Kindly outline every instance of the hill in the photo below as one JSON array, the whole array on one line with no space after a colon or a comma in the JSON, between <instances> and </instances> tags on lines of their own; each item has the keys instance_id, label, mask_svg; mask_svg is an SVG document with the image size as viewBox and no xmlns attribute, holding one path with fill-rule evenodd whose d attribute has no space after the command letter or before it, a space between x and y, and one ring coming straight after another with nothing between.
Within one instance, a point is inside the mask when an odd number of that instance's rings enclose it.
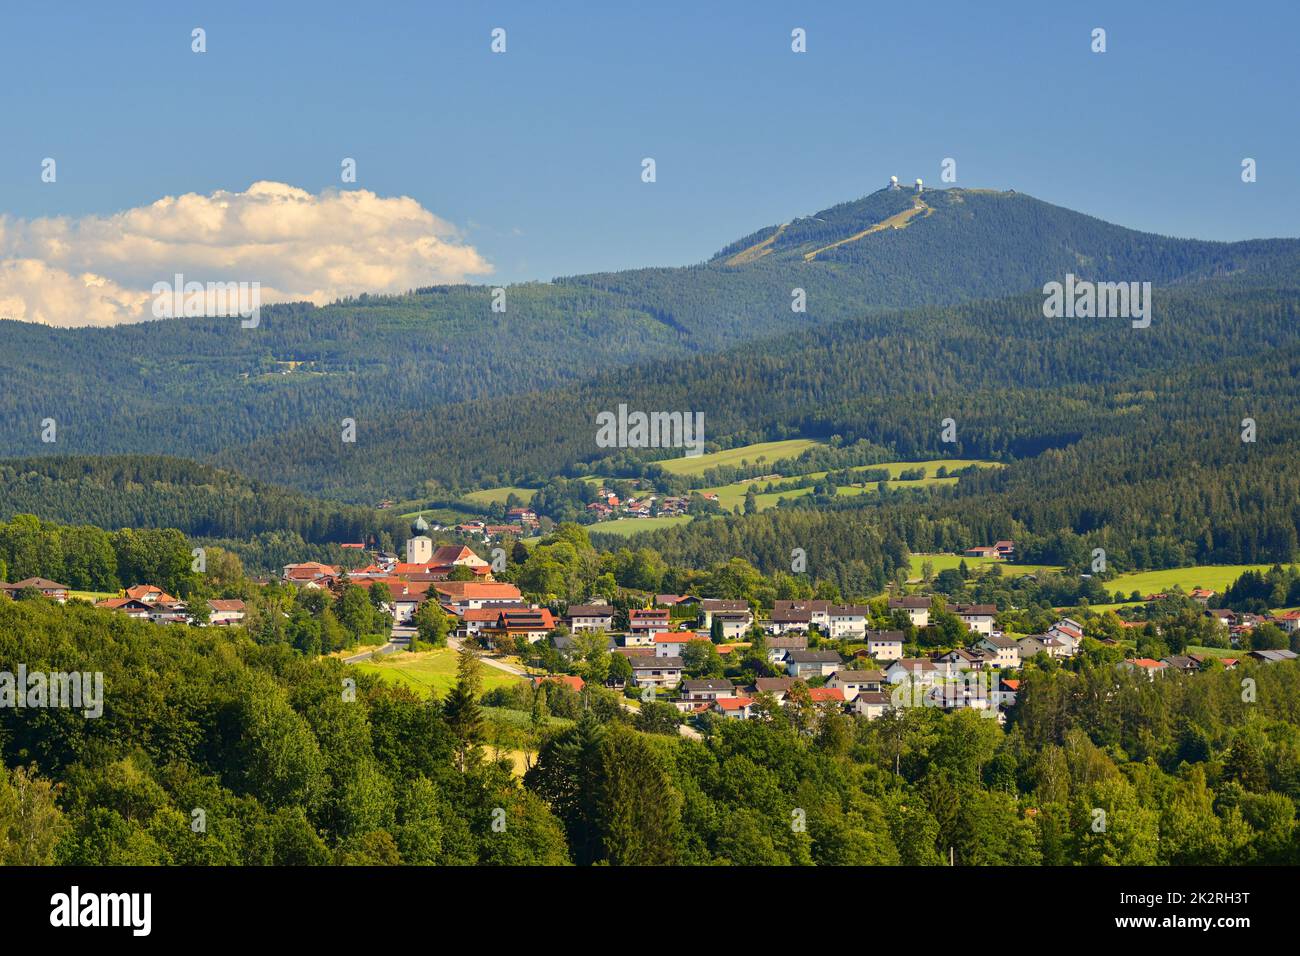
<instances>
[{"instance_id":1,"label":"hill","mask_svg":"<svg viewBox=\"0 0 1300 956\"><path fill-rule=\"evenodd\" d=\"M384 495L421 494L433 430L410 425L447 415L458 442L457 404L474 403L489 413L514 396L550 393L628 367L706 369L717 354L783 334L800 342L839 322L868 320L900 307L941 307L1034 289L1068 271L1082 277L1141 279L1168 286L1222 280L1247 289L1299 272L1296 240L1217 243L1165 238L1128 230L1018 194L952 189L915 194L886 190L742 238L708 262L691 266L578 276L508 287L505 313L493 313L488 286L434 287L398 296L365 296L321 308L299 303L265 308L256 330L223 320L178 319L105 329L60 329L0 320L0 445L11 455L138 453L179 455L243 468L245 452L261 478L365 501ZM523 469L545 473L574 454L536 455L541 445L515 436L502 445L443 447L432 479L469 488L491 474ZM356 420L359 442L383 440L387 458L421 458L421 465L381 483L368 475L380 462L339 441L343 418ZM914 318L893 316L890 323L860 326L861 334L886 336ZM281 472L274 449L282 442L299 463ZM790 311L794 288L807 291L807 313ZM707 400L712 420L725 424L728 408L703 395ZM57 442L40 440L46 419L57 422Z\"/></svg>"}]
</instances>

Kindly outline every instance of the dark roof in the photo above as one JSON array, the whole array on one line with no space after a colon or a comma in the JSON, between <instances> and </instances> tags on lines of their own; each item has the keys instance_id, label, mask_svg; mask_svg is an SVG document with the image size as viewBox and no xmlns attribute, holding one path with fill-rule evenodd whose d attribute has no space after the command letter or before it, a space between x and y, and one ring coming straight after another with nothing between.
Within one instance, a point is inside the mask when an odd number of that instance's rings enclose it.
<instances>
[{"instance_id":1,"label":"dark roof","mask_svg":"<svg viewBox=\"0 0 1300 956\"><path fill-rule=\"evenodd\" d=\"M837 652L830 650L791 650L787 655L787 660L796 663L842 663L842 658Z\"/></svg>"},{"instance_id":2,"label":"dark roof","mask_svg":"<svg viewBox=\"0 0 1300 956\"><path fill-rule=\"evenodd\" d=\"M878 641L903 642L904 636L903 631L891 630L881 630L877 631L868 631L865 636L868 642L873 641Z\"/></svg>"},{"instance_id":3,"label":"dark roof","mask_svg":"<svg viewBox=\"0 0 1300 956\"><path fill-rule=\"evenodd\" d=\"M675 669L680 670L683 666L683 660L678 657L661 657L649 655L630 657L630 659L634 670L643 669Z\"/></svg>"},{"instance_id":4,"label":"dark roof","mask_svg":"<svg viewBox=\"0 0 1300 956\"><path fill-rule=\"evenodd\" d=\"M687 680L682 683L682 687L688 691L729 690L734 690L734 686L730 680L720 679L709 679Z\"/></svg>"},{"instance_id":5,"label":"dark roof","mask_svg":"<svg viewBox=\"0 0 1300 956\"><path fill-rule=\"evenodd\" d=\"M932 603L932 599L927 596L906 596L898 598L889 598L889 608L900 608L927 609L931 607Z\"/></svg>"}]
</instances>

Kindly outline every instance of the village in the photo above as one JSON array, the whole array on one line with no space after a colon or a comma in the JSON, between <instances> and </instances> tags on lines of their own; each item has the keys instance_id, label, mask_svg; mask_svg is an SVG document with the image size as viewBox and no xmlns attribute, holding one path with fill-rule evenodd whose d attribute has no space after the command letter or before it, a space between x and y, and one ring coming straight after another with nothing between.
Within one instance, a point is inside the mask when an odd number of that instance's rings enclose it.
<instances>
[{"instance_id":1,"label":"village","mask_svg":"<svg viewBox=\"0 0 1300 956\"><path fill-rule=\"evenodd\" d=\"M315 561L284 565L279 583L301 589L340 592L348 585L383 586L390 598L381 609L391 616L393 648L410 639L419 610L432 600L447 617L450 637L492 654L547 649L545 673L528 674L534 684L555 680L581 691L580 658L594 645L626 663L611 667L607 686L639 701L669 703L686 719L707 714L740 721L758 715L764 706L804 703L874 719L902 706L978 709L1000 720L1016 700L1025 663L1068 662L1085 651L1085 624L1064 615L1042 633L1013 637L998 627L998 608L991 604L937 604L934 595L898 593L868 604L842 604L827 600L776 600L770 608L753 608L748 602L678 594L644 595L640 607L618 607L599 597L561 607L529 603L515 584L494 579L492 565L465 544L434 544L428 523L417 517L402 557L372 551L370 564L351 570ZM1095 637L1097 645L1123 651L1117 666L1152 679L1166 673L1194 674L1208 667L1236 668L1243 658L1266 664L1297 659L1286 649L1248 649L1251 630L1267 622L1290 634L1300 630L1300 611L1267 616L1209 607L1216 593L1198 588L1189 595L1243 652L1237 655L1175 654L1157 659L1142 656L1112 637ZM244 600L211 598L196 607L146 582L95 602L96 607L161 624L232 626L244 623L247 611ZM962 639L944 647L922 646L915 636L929 628L935 607L957 617L965 631ZM28 589L62 604L70 598L69 588L53 580L32 578L0 586L0 593L14 598ZM1011 559L1015 543L1000 540L991 546L967 549L966 556ZM728 676L701 675L700 662L714 653ZM761 665L744 670L738 662L758 656ZM525 522L534 517L525 509L517 516Z\"/></svg>"}]
</instances>

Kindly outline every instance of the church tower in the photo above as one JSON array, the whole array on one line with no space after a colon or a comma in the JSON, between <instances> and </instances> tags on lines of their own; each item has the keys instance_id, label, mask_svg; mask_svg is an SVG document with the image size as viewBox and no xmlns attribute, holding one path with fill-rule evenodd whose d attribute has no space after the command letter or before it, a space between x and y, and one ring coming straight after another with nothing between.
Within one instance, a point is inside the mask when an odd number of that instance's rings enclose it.
<instances>
[{"instance_id":1,"label":"church tower","mask_svg":"<svg viewBox=\"0 0 1300 956\"><path fill-rule=\"evenodd\" d=\"M417 517L411 526L412 536L406 543L406 562L410 564L426 564L432 559L433 551L433 543L426 533L429 529L427 522L421 517Z\"/></svg>"}]
</instances>

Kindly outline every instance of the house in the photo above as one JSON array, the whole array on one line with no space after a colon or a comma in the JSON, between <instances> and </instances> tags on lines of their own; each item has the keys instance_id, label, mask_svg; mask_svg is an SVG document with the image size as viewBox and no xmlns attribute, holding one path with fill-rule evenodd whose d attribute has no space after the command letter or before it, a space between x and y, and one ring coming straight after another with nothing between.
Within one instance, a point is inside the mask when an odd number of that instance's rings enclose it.
<instances>
[{"instance_id":1,"label":"house","mask_svg":"<svg viewBox=\"0 0 1300 956\"><path fill-rule=\"evenodd\" d=\"M809 689L809 695L813 704L830 704L842 707L846 702L846 694L841 688L827 687L814 687Z\"/></svg>"},{"instance_id":2,"label":"house","mask_svg":"<svg viewBox=\"0 0 1300 956\"><path fill-rule=\"evenodd\" d=\"M709 642L709 636L692 631L670 631L655 636L653 640L654 652L657 656L670 657L681 657L689 643L696 641Z\"/></svg>"},{"instance_id":3,"label":"house","mask_svg":"<svg viewBox=\"0 0 1300 956\"><path fill-rule=\"evenodd\" d=\"M1297 654L1289 650L1277 649L1279 650L1258 650L1249 652L1249 657L1259 662L1266 663L1275 663L1287 661L1292 661L1297 659Z\"/></svg>"},{"instance_id":4,"label":"house","mask_svg":"<svg viewBox=\"0 0 1300 956\"><path fill-rule=\"evenodd\" d=\"M890 696L882 692L860 692L851 702L853 712L869 720L879 719L891 706Z\"/></svg>"},{"instance_id":5,"label":"house","mask_svg":"<svg viewBox=\"0 0 1300 956\"><path fill-rule=\"evenodd\" d=\"M749 719L752 715L752 709L755 702L752 698L742 697L723 697L716 699L713 703L713 709L722 716L733 719Z\"/></svg>"},{"instance_id":6,"label":"house","mask_svg":"<svg viewBox=\"0 0 1300 956\"><path fill-rule=\"evenodd\" d=\"M490 570L491 564L484 560L468 547L463 545L448 545L435 548L427 563L439 566L462 566L472 569Z\"/></svg>"},{"instance_id":7,"label":"house","mask_svg":"<svg viewBox=\"0 0 1300 956\"><path fill-rule=\"evenodd\" d=\"M829 636L833 639L839 639L862 636L866 633L869 610L866 606L844 606L834 605L829 610Z\"/></svg>"},{"instance_id":8,"label":"house","mask_svg":"<svg viewBox=\"0 0 1300 956\"><path fill-rule=\"evenodd\" d=\"M1171 670L1175 670L1187 674L1193 674L1199 672L1201 666L1199 662L1190 656L1182 655L1172 655L1161 659L1167 666Z\"/></svg>"},{"instance_id":9,"label":"house","mask_svg":"<svg viewBox=\"0 0 1300 956\"><path fill-rule=\"evenodd\" d=\"M656 635L666 632L670 629L669 611L660 609L634 609L629 612L629 639L627 643L641 645L651 645Z\"/></svg>"},{"instance_id":10,"label":"house","mask_svg":"<svg viewBox=\"0 0 1300 956\"><path fill-rule=\"evenodd\" d=\"M776 600L774 604L770 626L774 634L789 631L805 631L814 625L825 632L829 631L831 602L827 600L808 600L804 601L786 600Z\"/></svg>"},{"instance_id":11,"label":"house","mask_svg":"<svg viewBox=\"0 0 1300 956\"><path fill-rule=\"evenodd\" d=\"M662 688L671 689L677 687L681 680L683 663L680 658L667 658L650 655L629 657L632 668L634 685L639 687Z\"/></svg>"},{"instance_id":12,"label":"house","mask_svg":"<svg viewBox=\"0 0 1300 956\"><path fill-rule=\"evenodd\" d=\"M246 613L245 602L238 599L211 599L207 602L209 607L209 625L218 626L227 626L242 623L245 619Z\"/></svg>"},{"instance_id":13,"label":"house","mask_svg":"<svg viewBox=\"0 0 1300 956\"><path fill-rule=\"evenodd\" d=\"M585 687L585 683L582 677L574 675L565 675L551 674L553 675L535 676L530 679L534 690L545 683L563 684L577 693L581 693Z\"/></svg>"},{"instance_id":14,"label":"house","mask_svg":"<svg viewBox=\"0 0 1300 956\"><path fill-rule=\"evenodd\" d=\"M1021 681L1017 679L1000 679L994 703L1001 707L1009 707L1014 705L1019 690L1021 686Z\"/></svg>"},{"instance_id":15,"label":"house","mask_svg":"<svg viewBox=\"0 0 1300 956\"><path fill-rule=\"evenodd\" d=\"M714 701L722 697L736 697L735 688L731 681L723 678L711 678L697 680L687 679L680 684L683 699L690 701Z\"/></svg>"},{"instance_id":16,"label":"house","mask_svg":"<svg viewBox=\"0 0 1300 956\"><path fill-rule=\"evenodd\" d=\"M728 640L743 636L749 629L753 622L752 613L747 602L742 600L723 600L705 599L700 602L700 630L711 632L714 618L721 620L723 640Z\"/></svg>"},{"instance_id":17,"label":"house","mask_svg":"<svg viewBox=\"0 0 1300 956\"><path fill-rule=\"evenodd\" d=\"M993 546L998 558L1004 560L1009 560L1013 558L1015 551L1014 542L1010 540L998 540Z\"/></svg>"},{"instance_id":18,"label":"house","mask_svg":"<svg viewBox=\"0 0 1300 956\"><path fill-rule=\"evenodd\" d=\"M656 594L654 598L655 605L659 607L666 607L671 608L680 604L686 599L684 595L672 594Z\"/></svg>"},{"instance_id":19,"label":"house","mask_svg":"<svg viewBox=\"0 0 1300 956\"><path fill-rule=\"evenodd\" d=\"M565 615L565 619L571 632L576 633L588 630L612 630L614 610L609 604L591 604L587 605L570 605Z\"/></svg>"},{"instance_id":20,"label":"house","mask_svg":"<svg viewBox=\"0 0 1300 956\"><path fill-rule=\"evenodd\" d=\"M101 600L94 603L96 607L111 610L124 614L129 617L140 619L149 619L153 609L151 605L133 598L120 597Z\"/></svg>"},{"instance_id":21,"label":"house","mask_svg":"<svg viewBox=\"0 0 1300 956\"><path fill-rule=\"evenodd\" d=\"M792 677L805 678L813 676L829 676L842 665L843 661L837 652L830 650L793 650L788 652L785 661L788 675Z\"/></svg>"},{"instance_id":22,"label":"house","mask_svg":"<svg viewBox=\"0 0 1300 956\"><path fill-rule=\"evenodd\" d=\"M187 624L191 623L188 607L185 603L177 601L169 603L159 602L151 605L150 620L160 624Z\"/></svg>"},{"instance_id":23,"label":"house","mask_svg":"<svg viewBox=\"0 0 1300 956\"><path fill-rule=\"evenodd\" d=\"M1289 634L1294 632L1300 629L1300 611L1290 611L1275 616L1272 621L1284 631Z\"/></svg>"},{"instance_id":24,"label":"house","mask_svg":"<svg viewBox=\"0 0 1300 956\"><path fill-rule=\"evenodd\" d=\"M556 625L549 608L530 607L520 609L499 609L497 620L494 624L481 628L480 632L483 638L495 646L506 640L515 641L522 636L531 644L543 640Z\"/></svg>"},{"instance_id":25,"label":"house","mask_svg":"<svg viewBox=\"0 0 1300 956\"><path fill-rule=\"evenodd\" d=\"M756 678L753 690L755 694L770 694L779 701L784 701L791 687L795 684L797 679L792 677L778 677L776 678Z\"/></svg>"},{"instance_id":26,"label":"house","mask_svg":"<svg viewBox=\"0 0 1300 956\"><path fill-rule=\"evenodd\" d=\"M1163 673L1168 666L1165 662L1146 658L1138 658L1121 662L1118 666L1144 673L1148 680L1153 680L1157 674Z\"/></svg>"},{"instance_id":27,"label":"house","mask_svg":"<svg viewBox=\"0 0 1300 956\"><path fill-rule=\"evenodd\" d=\"M878 661L893 661L902 659L903 653L904 635L902 631L890 630L868 631L865 636L868 652L872 658Z\"/></svg>"},{"instance_id":28,"label":"house","mask_svg":"<svg viewBox=\"0 0 1300 956\"><path fill-rule=\"evenodd\" d=\"M1044 635L1025 637L1018 641L1019 656L1022 663L1031 659L1041 652L1055 659L1060 659L1070 656L1061 642L1055 638Z\"/></svg>"},{"instance_id":29,"label":"house","mask_svg":"<svg viewBox=\"0 0 1300 956\"><path fill-rule=\"evenodd\" d=\"M928 659L919 658L915 659L901 659L893 662L885 671L886 680L891 684L895 685L910 681L920 684L932 684L938 678L938 667L934 662Z\"/></svg>"},{"instance_id":30,"label":"house","mask_svg":"<svg viewBox=\"0 0 1300 956\"><path fill-rule=\"evenodd\" d=\"M149 585L136 585L124 590L124 597L152 605L156 603L174 604L178 603L178 599L168 594L160 588Z\"/></svg>"},{"instance_id":31,"label":"house","mask_svg":"<svg viewBox=\"0 0 1300 956\"><path fill-rule=\"evenodd\" d=\"M288 583L292 583L307 586L319 586L320 579L337 577L340 573L340 569L333 566L315 562L296 563L283 566L283 580Z\"/></svg>"},{"instance_id":32,"label":"house","mask_svg":"<svg viewBox=\"0 0 1300 956\"><path fill-rule=\"evenodd\" d=\"M845 700L851 702L862 692L879 692L885 677L880 670L837 670L828 680L826 686L841 689Z\"/></svg>"},{"instance_id":33,"label":"house","mask_svg":"<svg viewBox=\"0 0 1300 956\"><path fill-rule=\"evenodd\" d=\"M1194 588L1189 595L1192 599L1204 605L1208 605L1208 602L1217 594L1214 590L1198 588Z\"/></svg>"},{"instance_id":34,"label":"house","mask_svg":"<svg viewBox=\"0 0 1300 956\"><path fill-rule=\"evenodd\" d=\"M748 601L726 601L705 597L699 604L699 630L708 631L714 624L714 615L722 611L726 613L742 613L754 618L750 613Z\"/></svg>"},{"instance_id":35,"label":"house","mask_svg":"<svg viewBox=\"0 0 1300 956\"><path fill-rule=\"evenodd\" d=\"M8 593L10 597L16 597L23 591L30 588L39 591L43 596L62 604L68 600L69 586L41 577L30 577L14 583L0 585L2 589Z\"/></svg>"},{"instance_id":36,"label":"house","mask_svg":"<svg viewBox=\"0 0 1300 956\"><path fill-rule=\"evenodd\" d=\"M933 658L939 674L943 679L952 679L968 671L977 671L982 670L987 666L992 666L992 653L988 651L988 656L982 651L960 648L939 655Z\"/></svg>"},{"instance_id":37,"label":"house","mask_svg":"<svg viewBox=\"0 0 1300 956\"><path fill-rule=\"evenodd\" d=\"M1214 618L1217 622L1226 627L1230 628L1237 623L1237 616L1235 612L1229 609L1213 609L1205 611L1206 615Z\"/></svg>"},{"instance_id":38,"label":"house","mask_svg":"<svg viewBox=\"0 0 1300 956\"><path fill-rule=\"evenodd\" d=\"M458 636L466 638L476 638L486 628L492 627L498 622L501 611L506 609L515 610L526 610L528 606L522 603L513 605L496 605L480 608L469 608L453 611L458 620L456 631ZM412 615L419 605L404 603L418 596L404 596L404 602L395 606L395 619L400 611L408 610ZM409 617L398 620L409 620ZM557 638L557 649L559 643Z\"/></svg>"},{"instance_id":39,"label":"house","mask_svg":"<svg viewBox=\"0 0 1300 956\"><path fill-rule=\"evenodd\" d=\"M1081 649L1083 637L1083 626L1072 619L1065 618L1051 626L1046 633L1047 637L1055 639L1064 649L1064 656L1074 656Z\"/></svg>"},{"instance_id":40,"label":"house","mask_svg":"<svg viewBox=\"0 0 1300 956\"><path fill-rule=\"evenodd\" d=\"M992 546L976 546L967 549L963 552L963 556L975 558L997 558L997 550Z\"/></svg>"},{"instance_id":41,"label":"house","mask_svg":"<svg viewBox=\"0 0 1300 956\"><path fill-rule=\"evenodd\" d=\"M447 581L433 584L430 589L435 593L440 602L458 611L463 609L488 607L502 605L517 605L522 603L522 594L515 585L499 582L459 581L461 582Z\"/></svg>"},{"instance_id":42,"label":"house","mask_svg":"<svg viewBox=\"0 0 1300 956\"><path fill-rule=\"evenodd\" d=\"M791 632L807 632L811 623L811 612L806 608L797 608L789 606L795 602L781 601L776 601L769 623L766 629L772 635L784 635Z\"/></svg>"},{"instance_id":43,"label":"house","mask_svg":"<svg viewBox=\"0 0 1300 956\"><path fill-rule=\"evenodd\" d=\"M1016 641L1001 634L988 634L977 643L977 648L990 652L994 655L994 667L1009 669L1019 668L1021 661L1021 651L1020 646Z\"/></svg>"},{"instance_id":44,"label":"house","mask_svg":"<svg viewBox=\"0 0 1300 956\"><path fill-rule=\"evenodd\" d=\"M997 611L996 605L955 605L952 610L972 632L984 635L992 634Z\"/></svg>"},{"instance_id":45,"label":"house","mask_svg":"<svg viewBox=\"0 0 1300 956\"><path fill-rule=\"evenodd\" d=\"M897 610L905 611L914 627L928 627L930 609L932 605L932 599L927 596L905 596L889 599L888 606L891 613Z\"/></svg>"},{"instance_id":46,"label":"house","mask_svg":"<svg viewBox=\"0 0 1300 956\"><path fill-rule=\"evenodd\" d=\"M769 661L774 664L784 662L789 651L796 650L806 650L808 646L808 639L806 634L792 634L784 636L777 636L766 639L767 652Z\"/></svg>"}]
</instances>

